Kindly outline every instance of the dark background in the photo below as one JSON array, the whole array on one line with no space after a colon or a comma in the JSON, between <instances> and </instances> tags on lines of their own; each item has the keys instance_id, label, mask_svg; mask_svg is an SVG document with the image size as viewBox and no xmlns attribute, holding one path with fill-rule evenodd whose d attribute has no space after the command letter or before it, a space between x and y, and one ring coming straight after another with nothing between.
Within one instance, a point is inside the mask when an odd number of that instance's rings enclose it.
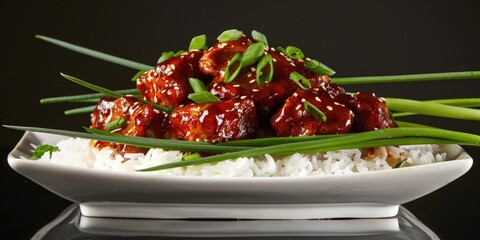
<instances>
[{"instance_id":1,"label":"dark background","mask_svg":"<svg viewBox=\"0 0 480 240\"><path fill-rule=\"evenodd\" d=\"M207 34L209 45L225 29L236 28L248 34L254 29L264 33L272 46L296 45L308 56L320 60L335 69L338 76L360 76L480 70L480 5L478 1L248 1L156 1L57 1L2 1L0 11L2 59L1 124L25 125L77 130L89 124L88 115L64 116L62 111L81 105L69 104L40 105L39 98L90 92L59 77L60 71L112 89L133 88L133 84L130 80L136 71L72 52L35 39L35 34L42 34L150 65L154 65L163 51L186 49L192 36ZM1 224L0 239L28 239L71 203L40 187L13 171L8 165L6 157L21 137L22 132L0 128L0 145L2 157L0 178L2 201L0 214L6 224ZM478 232L479 198L477 194L480 172L478 161L474 163L472 169L461 178L441 189L405 205L411 211L442 239L456 239ZM379 96L425 99L468 97L479 97L479 80L472 80L378 84L346 86L347 91L361 91L374 92ZM478 122L427 117L412 117L405 120L456 130L480 134ZM476 161L480 158L480 150L474 147L464 147Z\"/></svg>"}]
</instances>

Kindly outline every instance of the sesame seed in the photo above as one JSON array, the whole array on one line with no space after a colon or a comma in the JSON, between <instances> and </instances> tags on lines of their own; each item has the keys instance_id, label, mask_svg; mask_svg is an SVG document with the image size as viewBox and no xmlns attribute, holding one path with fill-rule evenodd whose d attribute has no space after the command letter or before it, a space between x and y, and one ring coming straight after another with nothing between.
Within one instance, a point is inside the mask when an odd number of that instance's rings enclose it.
<instances>
[{"instance_id":1,"label":"sesame seed","mask_svg":"<svg viewBox=\"0 0 480 240\"><path fill-rule=\"evenodd\" d=\"M302 59L297 59L298 62L303 63L305 61Z\"/></svg>"},{"instance_id":2,"label":"sesame seed","mask_svg":"<svg viewBox=\"0 0 480 240\"><path fill-rule=\"evenodd\" d=\"M224 48L227 44L228 43L221 43L217 46L220 48Z\"/></svg>"},{"instance_id":3,"label":"sesame seed","mask_svg":"<svg viewBox=\"0 0 480 240\"><path fill-rule=\"evenodd\" d=\"M171 64L170 67L172 70L175 70L175 65L173 64Z\"/></svg>"},{"instance_id":4,"label":"sesame seed","mask_svg":"<svg viewBox=\"0 0 480 240\"><path fill-rule=\"evenodd\" d=\"M238 113L243 113L243 110L242 109L238 109Z\"/></svg>"},{"instance_id":5,"label":"sesame seed","mask_svg":"<svg viewBox=\"0 0 480 240\"><path fill-rule=\"evenodd\" d=\"M256 71L255 67L252 67L249 69L253 72L255 72Z\"/></svg>"},{"instance_id":6,"label":"sesame seed","mask_svg":"<svg viewBox=\"0 0 480 240\"><path fill-rule=\"evenodd\" d=\"M177 85L176 87L175 85L174 90L179 91L180 89Z\"/></svg>"},{"instance_id":7,"label":"sesame seed","mask_svg":"<svg viewBox=\"0 0 480 240\"><path fill-rule=\"evenodd\" d=\"M319 102L321 102L321 100L318 96L314 98L316 99L315 100Z\"/></svg>"},{"instance_id":8,"label":"sesame seed","mask_svg":"<svg viewBox=\"0 0 480 240\"><path fill-rule=\"evenodd\" d=\"M247 74L247 77L251 77L252 75L251 71L250 73L249 71Z\"/></svg>"},{"instance_id":9,"label":"sesame seed","mask_svg":"<svg viewBox=\"0 0 480 240\"><path fill-rule=\"evenodd\" d=\"M191 53L190 57L193 58L194 57L194 53Z\"/></svg>"},{"instance_id":10,"label":"sesame seed","mask_svg":"<svg viewBox=\"0 0 480 240\"><path fill-rule=\"evenodd\" d=\"M271 47L270 50L274 52L276 51L275 48Z\"/></svg>"},{"instance_id":11,"label":"sesame seed","mask_svg":"<svg viewBox=\"0 0 480 240\"><path fill-rule=\"evenodd\" d=\"M240 99L243 100L248 96L241 96Z\"/></svg>"},{"instance_id":12,"label":"sesame seed","mask_svg":"<svg viewBox=\"0 0 480 240\"><path fill-rule=\"evenodd\" d=\"M165 89L164 89L159 92L163 94L167 91Z\"/></svg>"},{"instance_id":13,"label":"sesame seed","mask_svg":"<svg viewBox=\"0 0 480 240\"><path fill-rule=\"evenodd\" d=\"M161 113L160 112L158 109L153 109L153 111L157 114Z\"/></svg>"},{"instance_id":14,"label":"sesame seed","mask_svg":"<svg viewBox=\"0 0 480 240\"><path fill-rule=\"evenodd\" d=\"M157 103L158 101L158 99L156 95L154 97L154 102Z\"/></svg>"},{"instance_id":15,"label":"sesame seed","mask_svg":"<svg viewBox=\"0 0 480 240\"><path fill-rule=\"evenodd\" d=\"M312 88L313 91L319 91L321 89L317 88Z\"/></svg>"},{"instance_id":16,"label":"sesame seed","mask_svg":"<svg viewBox=\"0 0 480 240\"><path fill-rule=\"evenodd\" d=\"M326 108L330 111L334 110L333 109L331 106L326 106Z\"/></svg>"},{"instance_id":17,"label":"sesame seed","mask_svg":"<svg viewBox=\"0 0 480 240\"><path fill-rule=\"evenodd\" d=\"M295 109L295 110L299 111L297 110L300 110L301 106L302 105L298 104Z\"/></svg>"},{"instance_id":18,"label":"sesame seed","mask_svg":"<svg viewBox=\"0 0 480 240\"><path fill-rule=\"evenodd\" d=\"M238 102L234 103L234 106L238 107L240 104L241 103Z\"/></svg>"},{"instance_id":19,"label":"sesame seed","mask_svg":"<svg viewBox=\"0 0 480 240\"><path fill-rule=\"evenodd\" d=\"M167 76L171 76L173 73L174 72L170 71L167 73Z\"/></svg>"},{"instance_id":20,"label":"sesame seed","mask_svg":"<svg viewBox=\"0 0 480 240\"><path fill-rule=\"evenodd\" d=\"M334 104L339 106L343 106L344 105L337 102L334 102Z\"/></svg>"},{"instance_id":21,"label":"sesame seed","mask_svg":"<svg viewBox=\"0 0 480 240\"><path fill-rule=\"evenodd\" d=\"M292 95L295 97L298 97L298 94L296 92Z\"/></svg>"},{"instance_id":22,"label":"sesame seed","mask_svg":"<svg viewBox=\"0 0 480 240\"><path fill-rule=\"evenodd\" d=\"M157 72L153 72L153 76L156 77L158 76L158 73Z\"/></svg>"},{"instance_id":23,"label":"sesame seed","mask_svg":"<svg viewBox=\"0 0 480 240\"><path fill-rule=\"evenodd\" d=\"M305 102L307 101L303 98L302 97L301 102Z\"/></svg>"},{"instance_id":24,"label":"sesame seed","mask_svg":"<svg viewBox=\"0 0 480 240\"><path fill-rule=\"evenodd\" d=\"M260 90L258 89L252 89L253 92L258 92Z\"/></svg>"},{"instance_id":25,"label":"sesame seed","mask_svg":"<svg viewBox=\"0 0 480 240\"><path fill-rule=\"evenodd\" d=\"M239 84L235 84L235 85L232 86L236 88L240 87L240 85Z\"/></svg>"},{"instance_id":26,"label":"sesame seed","mask_svg":"<svg viewBox=\"0 0 480 240\"><path fill-rule=\"evenodd\" d=\"M290 65L294 66L296 65L292 62L290 62Z\"/></svg>"},{"instance_id":27,"label":"sesame seed","mask_svg":"<svg viewBox=\"0 0 480 240\"><path fill-rule=\"evenodd\" d=\"M274 62L277 62L276 58L272 58L273 63Z\"/></svg>"},{"instance_id":28,"label":"sesame seed","mask_svg":"<svg viewBox=\"0 0 480 240\"><path fill-rule=\"evenodd\" d=\"M256 79L253 79L248 82L252 83L256 82Z\"/></svg>"},{"instance_id":29,"label":"sesame seed","mask_svg":"<svg viewBox=\"0 0 480 240\"><path fill-rule=\"evenodd\" d=\"M306 60L309 61L312 59L308 57L307 56Z\"/></svg>"}]
</instances>

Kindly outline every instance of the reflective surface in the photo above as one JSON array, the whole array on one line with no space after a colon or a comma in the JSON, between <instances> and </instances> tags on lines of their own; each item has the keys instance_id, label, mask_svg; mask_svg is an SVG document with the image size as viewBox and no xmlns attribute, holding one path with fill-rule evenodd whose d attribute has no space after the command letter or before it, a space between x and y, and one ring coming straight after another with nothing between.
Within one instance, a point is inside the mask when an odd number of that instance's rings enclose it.
<instances>
[{"instance_id":1,"label":"reflective surface","mask_svg":"<svg viewBox=\"0 0 480 240\"><path fill-rule=\"evenodd\" d=\"M60 239L112 239L116 238L129 239L148 239L156 237L164 237L170 239L189 237L196 237L204 239L213 238L227 239L240 237L254 239L289 239L293 237L303 239L439 239L437 235L420 221L410 212L401 205L399 213L396 217L389 218L369 219L314 220L176 220L105 218L94 218L81 215L78 204L71 204L61 214L43 227L34 235L33 239L55 240Z\"/></svg>"}]
</instances>

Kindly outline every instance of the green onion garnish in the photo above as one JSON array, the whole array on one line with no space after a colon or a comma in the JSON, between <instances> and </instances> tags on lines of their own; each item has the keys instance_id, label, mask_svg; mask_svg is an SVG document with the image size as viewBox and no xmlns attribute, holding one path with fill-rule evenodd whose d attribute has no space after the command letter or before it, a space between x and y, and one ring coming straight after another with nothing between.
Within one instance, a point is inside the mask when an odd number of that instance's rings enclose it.
<instances>
[{"instance_id":1,"label":"green onion garnish","mask_svg":"<svg viewBox=\"0 0 480 240\"><path fill-rule=\"evenodd\" d=\"M189 78L189 83L192 88L194 92L198 92L205 91L207 90L203 82L200 80L196 78Z\"/></svg>"},{"instance_id":2,"label":"green onion garnish","mask_svg":"<svg viewBox=\"0 0 480 240\"><path fill-rule=\"evenodd\" d=\"M266 45L268 45L268 42L266 36L262 33L255 30L253 30L251 34L253 39L259 42L261 42L265 44Z\"/></svg>"},{"instance_id":3,"label":"green onion garnish","mask_svg":"<svg viewBox=\"0 0 480 240\"><path fill-rule=\"evenodd\" d=\"M195 102L200 104L207 103L211 103L219 101L219 98L208 91L202 91L198 92L190 93L188 96L188 98Z\"/></svg>"},{"instance_id":4,"label":"green onion garnish","mask_svg":"<svg viewBox=\"0 0 480 240\"><path fill-rule=\"evenodd\" d=\"M335 74L335 71L322 63L316 60L312 59L305 61L304 66L308 68L310 70L318 74L322 75L331 76Z\"/></svg>"},{"instance_id":5,"label":"green onion garnish","mask_svg":"<svg viewBox=\"0 0 480 240\"><path fill-rule=\"evenodd\" d=\"M324 122L328 121L327 120L327 117L324 112L323 112L314 105L308 101L306 99L304 102L304 107L307 112L318 120Z\"/></svg>"},{"instance_id":6,"label":"green onion garnish","mask_svg":"<svg viewBox=\"0 0 480 240\"><path fill-rule=\"evenodd\" d=\"M249 149L210 156L188 161L182 161L165 164L139 170L140 171L151 171L202 164L219 162L228 159L234 159L240 157L251 157L264 154L277 155L286 155L298 152L305 153L322 152L343 149L358 148L371 146L396 145L396 143L407 144L418 144L422 142L446 142L450 143L455 142L471 145L480 146L480 136L472 134L431 128L415 128L392 128L345 135L326 139L289 143ZM429 137L412 141L408 137ZM391 137L401 137L397 139Z\"/></svg>"},{"instance_id":7,"label":"green onion garnish","mask_svg":"<svg viewBox=\"0 0 480 240\"><path fill-rule=\"evenodd\" d=\"M285 55L286 55L286 52L284 48L280 46L276 46L278 47L275 47L275 51L282 53Z\"/></svg>"},{"instance_id":8,"label":"green onion garnish","mask_svg":"<svg viewBox=\"0 0 480 240\"><path fill-rule=\"evenodd\" d=\"M168 60L169 59L173 57L177 57L184 53L186 51L182 50L177 51L176 53L172 51L167 52L163 52L160 58L158 59L157 64L161 63Z\"/></svg>"},{"instance_id":9,"label":"green onion garnish","mask_svg":"<svg viewBox=\"0 0 480 240\"><path fill-rule=\"evenodd\" d=\"M219 101L219 98L208 91L207 90L203 82L200 80L196 78L189 78L189 82L194 92L195 93L189 93L188 98L197 103L201 104L206 103L210 103Z\"/></svg>"},{"instance_id":10,"label":"green onion garnish","mask_svg":"<svg viewBox=\"0 0 480 240\"><path fill-rule=\"evenodd\" d=\"M125 59L101 52L76 45L59 40L49 37L40 35L36 35L35 37L42 40L64 48L83 54L96 58L109 62L113 63L127 67L139 70L149 70L155 68L152 66L140 63Z\"/></svg>"},{"instance_id":11,"label":"green onion garnish","mask_svg":"<svg viewBox=\"0 0 480 240\"><path fill-rule=\"evenodd\" d=\"M341 85L353 84L376 83L402 82L426 81L439 80L445 80L468 79L475 79L480 78L480 71L467 71L463 72L454 72L438 73L416 74L401 75L379 76L350 77L332 78L330 82Z\"/></svg>"},{"instance_id":12,"label":"green onion garnish","mask_svg":"<svg viewBox=\"0 0 480 240\"><path fill-rule=\"evenodd\" d=\"M237 52L231 59L225 69L224 76L224 82L228 83L232 81L233 81L240 71L242 67L241 63L242 63L243 54L239 52ZM235 65L233 64L237 64L237 68L231 74L230 68Z\"/></svg>"},{"instance_id":13,"label":"green onion garnish","mask_svg":"<svg viewBox=\"0 0 480 240\"><path fill-rule=\"evenodd\" d=\"M256 80L258 85L262 85L266 82L270 82L273 78L274 69L273 66L272 57L270 54L266 54L268 55L263 56L258 63L256 69ZM267 74L264 74L264 70L267 65L268 65Z\"/></svg>"},{"instance_id":14,"label":"green onion garnish","mask_svg":"<svg viewBox=\"0 0 480 240\"><path fill-rule=\"evenodd\" d=\"M298 47L292 46L287 46L287 48L285 50L286 55L292 59L302 59L304 58L304 54L303 53Z\"/></svg>"},{"instance_id":15,"label":"green onion garnish","mask_svg":"<svg viewBox=\"0 0 480 240\"><path fill-rule=\"evenodd\" d=\"M400 168L404 166L407 160L406 158L396 164L394 168Z\"/></svg>"},{"instance_id":16,"label":"green onion garnish","mask_svg":"<svg viewBox=\"0 0 480 240\"><path fill-rule=\"evenodd\" d=\"M131 81L137 81L138 79L139 78L144 75L144 74L149 71L145 71L141 70L139 71L132 77Z\"/></svg>"},{"instance_id":17,"label":"green onion garnish","mask_svg":"<svg viewBox=\"0 0 480 240\"><path fill-rule=\"evenodd\" d=\"M116 92L87 82L75 77L62 73L60 73L62 77L66 78L66 79L85 87L89 88L93 90L106 95L110 97L118 98L122 97L122 94ZM149 104L156 108L157 109L167 113L169 113L173 110L171 108L167 107L154 103L149 102L144 100L140 98L136 98L143 103Z\"/></svg>"},{"instance_id":18,"label":"green onion garnish","mask_svg":"<svg viewBox=\"0 0 480 240\"><path fill-rule=\"evenodd\" d=\"M119 129L123 127L127 122L128 121L124 118L118 118L110 122L105 125L105 131L111 132L117 129Z\"/></svg>"},{"instance_id":19,"label":"green onion garnish","mask_svg":"<svg viewBox=\"0 0 480 240\"><path fill-rule=\"evenodd\" d=\"M425 115L458 119L471 120L480 120L480 109L474 109L462 107L446 105L432 102L418 101L409 99L391 98L385 98L387 105L390 110L405 112L410 112Z\"/></svg>"},{"instance_id":20,"label":"green onion garnish","mask_svg":"<svg viewBox=\"0 0 480 240\"><path fill-rule=\"evenodd\" d=\"M221 33L217 38L218 41L223 43L224 42L232 41L234 40L238 40L241 36L242 38L243 32L236 29L229 29L231 30L227 30Z\"/></svg>"},{"instance_id":21,"label":"green onion garnish","mask_svg":"<svg viewBox=\"0 0 480 240\"><path fill-rule=\"evenodd\" d=\"M45 144L46 145L41 145L35 148L32 158L33 159L40 159L45 153L49 152L50 156L51 156L52 153L55 152L59 151L59 148L51 145Z\"/></svg>"},{"instance_id":22,"label":"green onion garnish","mask_svg":"<svg viewBox=\"0 0 480 240\"><path fill-rule=\"evenodd\" d=\"M480 107L480 98L456 98L454 99L442 99L428 100L424 100L421 102L434 103L442 104L460 107ZM396 112L392 114L394 118L413 115L419 114L420 113L406 112Z\"/></svg>"},{"instance_id":23,"label":"green onion garnish","mask_svg":"<svg viewBox=\"0 0 480 240\"><path fill-rule=\"evenodd\" d=\"M250 44L246 51L243 55L241 62L241 65L242 67L246 67L251 65L258 61L262 55L263 51L264 53L265 44L261 42L257 42L257 43Z\"/></svg>"},{"instance_id":24,"label":"green onion garnish","mask_svg":"<svg viewBox=\"0 0 480 240\"><path fill-rule=\"evenodd\" d=\"M296 73L295 71L290 73L289 78L293 81L301 88L305 90L307 90L311 88L311 84L309 80L297 72Z\"/></svg>"},{"instance_id":25,"label":"green onion garnish","mask_svg":"<svg viewBox=\"0 0 480 240\"><path fill-rule=\"evenodd\" d=\"M65 110L64 113L66 115L75 115L82 114L91 113L96 109L97 105L92 105L94 106L88 106L76 108L70 109L69 110Z\"/></svg>"},{"instance_id":26,"label":"green onion garnish","mask_svg":"<svg viewBox=\"0 0 480 240\"><path fill-rule=\"evenodd\" d=\"M193 153L189 155L183 155L182 157L182 161L194 160L195 159L201 158L201 154L198 152L194 152L196 153Z\"/></svg>"},{"instance_id":27,"label":"green onion garnish","mask_svg":"<svg viewBox=\"0 0 480 240\"><path fill-rule=\"evenodd\" d=\"M205 50L207 49L206 42L207 40L206 35L200 35L193 38L192 39L189 46L189 51L198 50Z\"/></svg>"},{"instance_id":28,"label":"green onion garnish","mask_svg":"<svg viewBox=\"0 0 480 240\"><path fill-rule=\"evenodd\" d=\"M98 103L98 99L102 97L107 97L107 95L100 93L92 93L90 94L82 94L78 95L62 96L56 97L44 98L40 100L40 103L45 104L55 103L66 102L80 102L85 100L96 99ZM139 93L137 89L123 89L121 90L115 90L118 94L123 95L139 95Z\"/></svg>"}]
</instances>

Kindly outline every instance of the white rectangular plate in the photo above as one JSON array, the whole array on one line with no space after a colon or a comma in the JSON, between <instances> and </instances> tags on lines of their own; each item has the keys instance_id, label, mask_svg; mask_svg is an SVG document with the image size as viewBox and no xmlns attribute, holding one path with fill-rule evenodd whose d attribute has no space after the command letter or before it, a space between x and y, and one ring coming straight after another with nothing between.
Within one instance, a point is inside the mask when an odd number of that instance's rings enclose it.
<instances>
[{"instance_id":1,"label":"white rectangular plate","mask_svg":"<svg viewBox=\"0 0 480 240\"><path fill-rule=\"evenodd\" d=\"M9 165L17 172L64 198L79 203L83 215L93 217L167 218L172 219L205 218L277 219L357 218L375 218L396 216L399 205L409 202L434 191L453 181L467 172L473 164L472 158L458 145L447 145L443 146L447 154L448 161L417 166L344 175L313 176L303 177L256 177L252 178L242 177L192 177L166 176L139 172L131 173L92 169L65 165L40 162L28 159L33 153L32 145L47 144L55 144L65 136L27 132L8 156Z\"/></svg>"}]
</instances>

